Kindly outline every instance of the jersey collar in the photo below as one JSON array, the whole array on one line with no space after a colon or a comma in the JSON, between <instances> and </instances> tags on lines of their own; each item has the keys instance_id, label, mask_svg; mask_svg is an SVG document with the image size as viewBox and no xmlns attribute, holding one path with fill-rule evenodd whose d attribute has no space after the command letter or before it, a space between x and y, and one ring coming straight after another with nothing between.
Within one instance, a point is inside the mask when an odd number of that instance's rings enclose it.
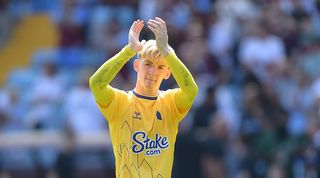
<instances>
[{"instance_id":1,"label":"jersey collar","mask_svg":"<svg viewBox=\"0 0 320 178\"><path fill-rule=\"evenodd\" d=\"M133 93L136 97L149 100L156 100L158 96L154 97L144 96L137 93L133 90L132 91Z\"/></svg>"}]
</instances>

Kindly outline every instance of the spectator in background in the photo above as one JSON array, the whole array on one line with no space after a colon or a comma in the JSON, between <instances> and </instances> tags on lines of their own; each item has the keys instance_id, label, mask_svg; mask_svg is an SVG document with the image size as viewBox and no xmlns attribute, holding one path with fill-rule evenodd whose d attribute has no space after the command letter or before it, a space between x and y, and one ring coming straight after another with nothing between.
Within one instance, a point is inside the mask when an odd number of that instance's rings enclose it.
<instances>
[{"instance_id":1,"label":"spectator in background","mask_svg":"<svg viewBox=\"0 0 320 178\"><path fill-rule=\"evenodd\" d=\"M203 140L203 128L204 130L207 128L202 127L202 129L194 130L190 130L188 126L185 122L181 122L179 125L179 133L177 136L177 140L175 146L175 152L172 178L189 178L202 177L202 173L201 156L203 152L203 146L201 141Z\"/></svg>"},{"instance_id":2,"label":"spectator in background","mask_svg":"<svg viewBox=\"0 0 320 178\"><path fill-rule=\"evenodd\" d=\"M5 127L6 123L10 120L9 119L6 113L2 111L0 111L0 130L1 130Z\"/></svg>"},{"instance_id":3,"label":"spectator in background","mask_svg":"<svg viewBox=\"0 0 320 178\"><path fill-rule=\"evenodd\" d=\"M31 128L36 129L40 129L59 128L61 125L61 121L57 111L59 111L59 107L61 104L64 97L64 91L66 88L66 78L60 74L56 65L53 61L48 61L42 65L44 66L36 79L35 78L34 85L30 92L30 101L29 105L30 109L26 116L27 123Z\"/></svg>"},{"instance_id":4,"label":"spectator in background","mask_svg":"<svg viewBox=\"0 0 320 178\"><path fill-rule=\"evenodd\" d=\"M2 93L0 90L0 111L2 115L6 117L6 122L3 123L2 127L2 131L5 132L9 132L23 130L25 129L22 118L23 118L26 111L25 110L21 103L21 93L18 89L11 87L13 88L8 88L3 90Z\"/></svg>"},{"instance_id":5,"label":"spectator in background","mask_svg":"<svg viewBox=\"0 0 320 178\"><path fill-rule=\"evenodd\" d=\"M312 109L313 102L314 100L312 94L310 91L311 80L306 73L298 69L290 68L291 72L290 77L295 79L287 79L291 81L284 82L286 81L279 81L284 83L282 84L288 87L283 86L282 91L278 94L281 96L280 101L283 107L289 113L288 117L287 128L292 137L302 136L306 131L307 124L308 120L308 114Z\"/></svg>"},{"instance_id":6,"label":"spectator in background","mask_svg":"<svg viewBox=\"0 0 320 178\"><path fill-rule=\"evenodd\" d=\"M89 13L91 6L90 1L66 0L61 0L51 14L54 21L57 27L59 38L59 48L58 48L60 56L57 61L60 66L71 68L79 68L83 64L81 58L83 55L84 47L87 46L88 41L87 36Z\"/></svg>"},{"instance_id":7,"label":"spectator in background","mask_svg":"<svg viewBox=\"0 0 320 178\"><path fill-rule=\"evenodd\" d=\"M318 116L320 116L320 75L313 83L311 87L311 89L312 95L314 99L314 108L315 106L317 113L318 111Z\"/></svg>"},{"instance_id":8,"label":"spectator in background","mask_svg":"<svg viewBox=\"0 0 320 178\"><path fill-rule=\"evenodd\" d=\"M248 20L256 18L259 14L259 12L254 2L250 0L218 0L216 4L215 10L216 10L220 19L224 21L234 21L239 19L244 20Z\"/></svg>"},{"instance_id":9,"label":"spectator in background","mask_svg":"<svg viewBox=\"0 0 320 178\"><path fill-rule=\"evenodd\" d=\"M73 15L75 8L71 5L67 4L65 7L64 12L62 12L62 18L59 25L60 35L60 45L61 47L65 47L80 46L85 44L85 37L86 37L85 33L85 29L83 25L75 20Z\"/></svg>"},{"instance_id":10,"label":"spectator in background","mask_svg":"<svg viewBox=\"0 0 320 178\"><path fill-rule=\"evenodd\" d=\"M239 50L239 57L240 63L250 70L252 70L255 75L261 80L265 82L270 81L273 76L277 76L283 69L285 65L286 59L285 47L282 40L278 37L273 35L268 31L267 26L265 26L263 22L255 22L248 24L248 32L247 36L242 39L240 43Z\"/></svg>"},{"instance_id":11,"label":"spectator in background","mask_svg":"<svg viewBox=\"0 0 320 178\"><path fill-rule=\"evenodd\" d=\"M217 77L217 85L215 97L215 101L217 106L217 111L222 115L223 115L226 120L228 126L229 132L233 135L237 135L239 130L241 120L240 122L239 103L240 100L241 99L237 98L239 91L236 87L232 82L231 69L224 67L219 70Z\"/></svg>"},{"instance_id":12,"label":"spectator in background","mask_svg":"<svg viewBox=\"0 0 320 178\"><path fill-rule=\"evenodd\" d=\"M106 129L106 123L102 115L98 109L95 100L91 91L90 90L88 83L89 78L92 74L91 70L87 69L83 69L80 73L78 82L74 87L70 89L69 93L66 96L64 107L66 119L66 123L73 133L75 137L81 136L83 134L93 133L101 131Z\"/></svg>"},{"instance_id":13,"label":"spectator in background","mask_svg":"<svg viewBox=\"0 0 320 178\"><path fill-rule=\"evenodd\" d=\"M268 168L267 178L284 178L285 176L284 170L282 166L278 164L274 163L276 164L271 165L269 169Z\"/></svg>"},{"instance_id":14,"label":"spectator in background","mask_svg":"<svg viewBox=\"0 0 320 178\"><path fill-rule=\"evenodd\" d=\"M203 38L204 36L204 30L202 25L198 19L194 19L194 21L192 22L186 27L185 32L186 39L181 43L178 49L178 53L181 54L182 58L188 67L189 65L191 69L191 70L196 72L198 73L205 72L207 67L205 63L207 53L207 49L206 44ZM180 35L179 33L174 36L179 40L181 33Z\"/></svg>"},{"instance_id":15,"label":"spectator in background","mask_svg":"<svg viewBox=\"0 0 320 178\"><path fill-rule=\"evenodd\" d=\"M44 62L41 69L42 69L34 80L34 84L30 90L28 97L28 110L25 117L24 123L28 129L35 131L39 131L58 130L63 127L62 112L61 106L63 101L64 96L64 92L66 88L66 76L63 76L59 71L58 66L51 59ZM47 173L47 171L52 169L54 165L55 160L58 153L56 149L57 148L49 147L47 145L43 145L31 151L32 160L31 160L36 172L38 177L44 177Z\"/></svg>"},{"instance_id":16,"label":"spectator in background","mask_svg":"<svg viewBox=\"0 0 320 178\"><path fill-rule=\"evenodd\" d=\"M297 66L303 70L303 72L307 74L309 78L314 80L315 79L319 76L320 76L320 71L318 70L320 66L320 59L319 61L320 55L320 36L317 36L315 32L312 29L310 22L310 20L306 20L304 24L305 26L300 34L299 39L299 43L301 44L301 48L297 49L296 56Z\"/></svg>"},{"instance_id":17,"label":"spectator in background","mask_svg":"<svg viewBox=\"0 0 320 178\"><path fill-rule=\"evenodd\" d=\"M298 40L297 40L299 37L297 31L298 31L297 27L298 27L297 23L292 16L288 15L290 13L285 11L285 7L281 7L281 3L280 5L278 4L282 2L276 1L271 1L270 3L266 3L265 5L265 9L266 10L262 11L261 17L263 20L264 18L263 23L265 23L264 28L267 27L267 30L272 34L282 39L284 44L285 44L285 48L286 54L290 54L298 45Z\"/></svg>"},{"instance_id":18,"label":"spectator in background","mask_svg":"<svg viewBox=\"0 0 320 178\"><path fill-rule=\"evenodd\" d=\"M228 150L228 141L229 137L228 124L226 120L223 116L217 113L211 115L210 125L208 126L207 133L207 137L204 141L202 145L203 145L203 152L201 157L201 161L203 170L203 178L223 178L228 177L227 169L226 164L226 157Z\"/></svg>"},{"instance_id":19,"label":"spectator in background","mask_svg":"<svg viewBox=\"0 0 320 178\"><path fill-rule=\"evenodd\" d=\"M233 65L231 56L232 48L234 47L235 43L236 32L240 33L235 30L236 23L229 20L225 20L218 17L215 11L214 11L210 17L210 23L208 29L208 39L207 44L209 53L214 56L215 60L217 60L220 65L231 68Z\"/></svg>"},{"instance_id":20,"label":"spectator in background","mask_svg":"<svg viewBox=\"0 0 320 178\"><path fill-rule=\"evenodd\" d=\"M205 98L202 104L197 108L195 110L193 118L193 126L195 129L200 128L207 128L210 122L210 116L215 112L216 112L215 95L215 89L216 88L212 87L207 88L207 89Z\"/></svg>"},{"instance_id":21,"label":"spectator in background","mask_svg":"<svg viewBox=\"0 0 320 178\"><path fill-rule=\"evenodd\" d=\"M74 133L70 128L66 127L63 131L64 136L65 134L62 146L62 150L58 155L54 166L54 170L58 178L74 178L76 174L76 164L75 159L76 159L75 155L76 149L76 139Z\"/></svg>"}]
</instances>

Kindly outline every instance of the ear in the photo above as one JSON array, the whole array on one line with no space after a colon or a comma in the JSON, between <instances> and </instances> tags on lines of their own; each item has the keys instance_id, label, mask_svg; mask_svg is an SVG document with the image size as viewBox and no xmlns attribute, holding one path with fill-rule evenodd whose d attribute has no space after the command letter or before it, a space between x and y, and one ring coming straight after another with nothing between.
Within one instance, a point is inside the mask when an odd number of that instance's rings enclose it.
<instances>
[{"instance_id":1,"label":"ear","mask_svg":"<svg viewBox=\"0 0 320 178\"><path fill-rule=\"evenodd\" d=\"M139 68L139 62L141 62L137 59L135 59L133 65L135 71L138 72Z\"/></svg>"},{"instance_id":2,"label":"ear","mask_svg":"<svg viewBox=\"0 0 320 178\"><path fill-rule=\"evenodd\" d=\"M170 75L171 77L171 72L169 68L168 68L164 77L165 80L169 79Z\"/></svg>"}]
</instances>

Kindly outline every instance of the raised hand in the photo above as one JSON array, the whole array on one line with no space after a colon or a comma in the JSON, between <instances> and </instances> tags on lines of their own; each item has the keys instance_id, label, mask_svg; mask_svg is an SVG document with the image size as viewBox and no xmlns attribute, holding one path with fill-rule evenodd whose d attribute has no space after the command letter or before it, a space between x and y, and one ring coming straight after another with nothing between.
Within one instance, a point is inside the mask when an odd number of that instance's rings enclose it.
<instances>
[{"instance_id":1,"label":"raised hand","mask_svg":"<svg viewBox=\"0 0 320 178\"><path fill-rule=\"evenodd\" d=\"M148 27L154 34L156 38L156 44L158 49L163 56L165 56L169 54L169 48L170 50L168 43L168 37L166 25L165 21L158 17L154 18L156 19L150 19L148 22Z\"/></svg>"},{"instance_id":2,"label":"raised hand","mask_svg":"<svg viewBox=\"0 0 320 178\"><path fill-rule=\"evenodd\" d=\"M143 46L143 45L139 40L139 36L141 31L144 26L144 21L139 19L135 21L134 21L130 29L128 39L129 43L129 47L135 51L138 52L142 50Z\"/></svg>"}]
</instances>

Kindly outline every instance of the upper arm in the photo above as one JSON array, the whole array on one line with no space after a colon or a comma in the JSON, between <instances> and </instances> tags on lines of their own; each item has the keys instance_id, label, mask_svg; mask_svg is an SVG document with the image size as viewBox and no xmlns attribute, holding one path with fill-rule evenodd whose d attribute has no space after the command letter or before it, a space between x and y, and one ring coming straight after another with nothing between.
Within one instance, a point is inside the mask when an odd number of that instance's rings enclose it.
<instances>
[{"instance_id":1,"label":"upper arm","mask_svg":"<svg viewBox=\"0 0 320 178\"><path fill-rule=\"evenodd\" d=\"M114 99L115 93L113 89L110 85L102 86L104 85L99 85L99 83L98 83L91 78L89 82L90 87L93 94L97 103L101 106L104 107L108 107L113 99Z\"/></svg>"},{"instance_id":2,"label":"upper arm","mask_svg":"<svg viewBox=\"0 0 320 178\"><path fill-rule=\"evenodd\" d=\"M188 93L185 92L184 93L182 89L178 88L174 97L175 103L177 108L179 112L179 113L183 113L188 111L191 107L194 101L197 94L197 91Z\"/></svg>"},{"instance_id":3,"label":"upper arm","mask_svg":"<svg viewBox=\"0 0 320 178\"><path fill-rule=\"evenodd\" d=\"M176 106L179 111L184 111L190 109L191 106L198 92L198 87L193 78L190 72L187 68L175 54L176 53L171 53L165 57L165 59L169 66L174 77L177 82L177 83L180 88L174 90L174 98Z\"/></svg>"}]
</instances>

